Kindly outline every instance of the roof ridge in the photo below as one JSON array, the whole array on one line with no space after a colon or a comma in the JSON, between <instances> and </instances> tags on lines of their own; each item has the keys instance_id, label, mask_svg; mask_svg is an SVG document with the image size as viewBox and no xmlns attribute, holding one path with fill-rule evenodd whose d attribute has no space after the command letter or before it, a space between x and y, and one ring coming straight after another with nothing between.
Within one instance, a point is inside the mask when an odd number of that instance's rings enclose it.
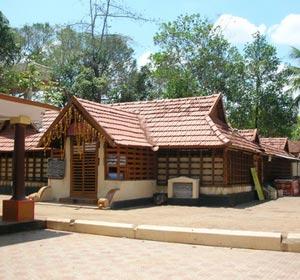
<instances>
[{"instance_id":1,"label":"roof ridge","mask_svg":"<svg viewBox=\"0 0 300 280\"><path fill-rule=\"evenodd\" d=\"M211 128L212 130L219 139L225 144L229 144L231 142L230 139L227 138L220 130L209 115L208 114L205 118L207 122Z\"/></svg>"},{"instance_id":2,"label":"roof ridge","mask_svg":"<svg viewBox=\"0 0 300 280\"><path fill-rule=\"evenodd\" d=\"M113 106L109 106L112 104L106 104L100 103L93 101L88 100L81 98L76 97L74 96L75 99L80 102L90 103L97 106L104 107L104 108L117 110L118 112L122 112L133 115L137 117L139 116L139 114L134 112L130 110L127 110L123 108L113 108ZM128 103L130 103L129 101Z\"/></svg>"},{"instance_id":3,"label":"roof ridge","mask_svg":"<svg viewBox=\"0 0 300 280\"><path fill-rule=\"evenodd\" d=\"M168 101L170 102L179 101L198 99L203 99L215 97L221 95L221 93L217 93L219 94L215 94L200 96L183 97L179 98L169 98L157 99L149 100L135 101L121 102L106 104L104 105L108 105L112 107L114 106L130 104L137 104L156 103L160 103Z\"/></svg>"},{"instance_id":4,"label":"roof ridge","mask_svg":"<svg viewBox=\"0 0 300 280\"><path fill-rule=\"evenodd\" d=\"M145 117L139 114L138 116L139 122L141 128L144 133L146 141L151 145L154 146L156 145L156 143L152 137L147 125L147 122Z\"/></svg>"}]
</instances>

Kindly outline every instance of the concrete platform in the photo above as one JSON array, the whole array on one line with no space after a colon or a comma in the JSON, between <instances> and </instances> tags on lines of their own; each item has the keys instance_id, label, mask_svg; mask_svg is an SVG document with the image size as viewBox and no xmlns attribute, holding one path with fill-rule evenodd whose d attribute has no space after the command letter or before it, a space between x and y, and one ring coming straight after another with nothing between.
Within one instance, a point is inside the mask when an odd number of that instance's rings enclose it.
<instances>
[{"instance_id":1,"label":"concrete platform","mask_svg":"<svg viewBox=\"0 0 300 280\"><path fill-rule=\"evenodd\" d=\"M283 233L230 230L210 229L200 228L174 227L149 225L139 225L120 223L114 223L94 221L59 219L48 219L46 222L47 229L67 231L117 237L124 237L134 239L157 241L188 244L212 246L249 249L279 251L300 252L300 235L292 235L283 240Z\"/></svg>"}]
</instances>

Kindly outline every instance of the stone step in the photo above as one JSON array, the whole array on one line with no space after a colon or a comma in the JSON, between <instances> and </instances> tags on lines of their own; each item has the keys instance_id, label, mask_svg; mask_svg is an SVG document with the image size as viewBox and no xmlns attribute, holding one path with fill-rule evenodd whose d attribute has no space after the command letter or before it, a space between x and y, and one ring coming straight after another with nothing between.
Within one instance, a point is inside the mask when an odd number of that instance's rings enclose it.
<instances>
[{"instance_id":1,"label":"stone step","mask_svg":"<svg viewBox=\"0 0 300 280\"><path fill-rule=\"evenodd\" d=\"M71 197L67 197L65 198L60 198L59 201L61 203L71 204L75 204L92 205L97 205L97 203L98 199L94 198L85 198Z\"/></svg>"}]
</instances>

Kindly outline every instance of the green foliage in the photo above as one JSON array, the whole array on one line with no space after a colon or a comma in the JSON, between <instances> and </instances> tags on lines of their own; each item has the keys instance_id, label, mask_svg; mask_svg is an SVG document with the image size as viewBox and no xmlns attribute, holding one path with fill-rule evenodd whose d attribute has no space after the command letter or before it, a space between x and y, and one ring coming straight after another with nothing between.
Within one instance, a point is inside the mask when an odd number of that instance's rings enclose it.
<instances>
[{"instance_id":1,"label":"green foliage","mask_svg":"<svg viewBox=\"0 0 300 280\"><path fill-rule=\"evenodd\" d=\"M18 37L21 47L21 55L23 60L30 61L34 61L38 63L46 65L47 63L47 57L49 53L49 49L54 42L55 36L54 28L49 25L49 23L36 23L30 26L25 24L21 29L17 29Z\"/></svg>"},{"instance_id":2,"label":"green foliage","mask_svg":"<svg viewBox=\"0 0 300 280\"><path fill-rule=\"evenodd\" d=\"M164 97L170 98L183 97L197 95L206 95L218 92L222 92L226 96L234 95L237 88L241 65L240 62L241 58L236 49L231 46L224 38L219 29L214 27L208 20L197 14L189 16L180 16L176 21L163 24L160 29L160 32L155 35L154 42L161 50L152 56L152 60L154 71L153 75L158 87L158 91L162 92Z\"/></svg>"},{"instance_id":3,"label":"green foliage","mask_svg":"<svg viewBox=\"0 0 300 280\"><path fill-rule=\"evenodd\" d=\"M229 118L233 126L240 128L258 128L262 135L271 136L276 136L291 135L292 127L296 120L297 112L293 105L293 99L291 95L283 90L288 81L288 71L279 69L280 61L277 56L275 48L267 43L265 36L258 33L254 35L254 41L246 45L244 51L244 61L245 65L244 82L244 89L243 94L229 100L230 114Z\"/></svg>"},{"instance_id":4,"label":"green foliage","mask_svg":"<svg viewBox=\"0 0 300 280\"><path fill-rule=\"evenodd\" d=\"M289 66L288 70L291 76L290 81L290 91L293 93L297 91L300 91L300 67L298 66ZM300 64L300 49L293 47L292 48L290 56L290 57L294 59L299 66ZM300 94L297 95L295 99L295 104L298 108L300 104Z\"/></svg>"},{"instance_id":5,"label":"green foliage","mask_svg":"<svg viewBox=\"0 0 300 280\"><path fill-rule=\"evenodd\" d=\"M298 116L297 119L297 123L294 125L291 137L293 141L294 140L300 140L300 116Z\"/></svg>"},{"instance_id":6,"label":"green foliage","mask_svg":"<svg viewBox=\"0 0 300 280\"><path fill-rule=\"evenodd\" d=\"M14 32L9 26L9 22L0 10L0 63L0 67L10 64L15 60L19 52L19 48L16 43L16 37Z\"/></svg>"}]
</instances>

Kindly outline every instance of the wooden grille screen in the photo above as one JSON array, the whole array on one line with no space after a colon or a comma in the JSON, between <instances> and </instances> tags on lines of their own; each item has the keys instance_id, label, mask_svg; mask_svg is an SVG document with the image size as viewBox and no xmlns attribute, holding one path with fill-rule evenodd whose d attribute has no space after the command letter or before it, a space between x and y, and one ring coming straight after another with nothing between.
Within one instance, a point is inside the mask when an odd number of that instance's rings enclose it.
<instances>
[{"instance_id":1,"label":"wooden grille screen","mask_svg":"<svg viewBox=\"0 0 300 280\"><path fill-rule=\"evenodd\" d=\"M160 150L158 153L158 164L157 185L167 185L168 180L175 177L184 176L200 179L200 185L218 185L223 184L223 151L218 149L218 150L179 150Z\"/></svg>"},{"instance_id":2,"label":"wooden grille screen","mask_svg":"<svg viewBox=\"0 0 300 280\"><path fill-rule=\"evenodd\" d=\"M146 180L155 178L155 155L153 151L149 148L123 147L119 146L115 147L106 146L105 149L106 175L106 179L129 180Z\"/></svg>"},{"instance_id":3,"label":"wooden grille screen","mask_svg":"<svg viewBox=\"0 0 300 280\"><path fill-rule=\"evenodd\" d=\"M4 154L0 154L0 179L2 180L11 181L12 179L12 154L8 153L2 153Z\"/></svg>"},{"instance_id":4,"label":"wooden grille screen","mask_svg":"<svg viewBox=\"0 0 300 280\"><path fill-rule=\"evenodd\" d=\"M25 154L25 181L30 182L47 182L47 169L48 153L44 154L44 152L31 152ZM11 181L12 179L13 168L12 159L12 153L4 153L0 155L0 180Z\"/></svg>"},{"instance_id":5,"label":"wooden grille screen","mask_svg":"<svg viewBox=\"0 0 300 280\"><path fill-rule=\"evenodd\" d=\"M75 138L72 141L72 188L71 195L76 196L81 196L92 197L96 196L97 175L98 161L98 143L84 143L77 146Z\"/></svg>"},{"instance_id":6,"label":"wooden grille screen","mask_svg":"<svg viewBox=\"0 0 300 280\"><path fill-rule=\"evenodd\" d=\"M232 184L251 184L252 182L251 172L250 168L255 167L254 164L253 154L247 153L240 151L228 151L228 157L229 179L229 183Z\"/></svg>"},{"instance_id":7,"label":"wooden grille screen","mask_svg":"<svg viewBox=\"0 0 300 280\"><path fill-rule=\"evenodd\" d=\"M292 168L291 161L287 159L275 158L273 156L270 162L267 157L264 157L263 164L263 171L264 181L271 181L275 179L278 179L291 178L292 174Z\"/></svg>"}]
</instances>

